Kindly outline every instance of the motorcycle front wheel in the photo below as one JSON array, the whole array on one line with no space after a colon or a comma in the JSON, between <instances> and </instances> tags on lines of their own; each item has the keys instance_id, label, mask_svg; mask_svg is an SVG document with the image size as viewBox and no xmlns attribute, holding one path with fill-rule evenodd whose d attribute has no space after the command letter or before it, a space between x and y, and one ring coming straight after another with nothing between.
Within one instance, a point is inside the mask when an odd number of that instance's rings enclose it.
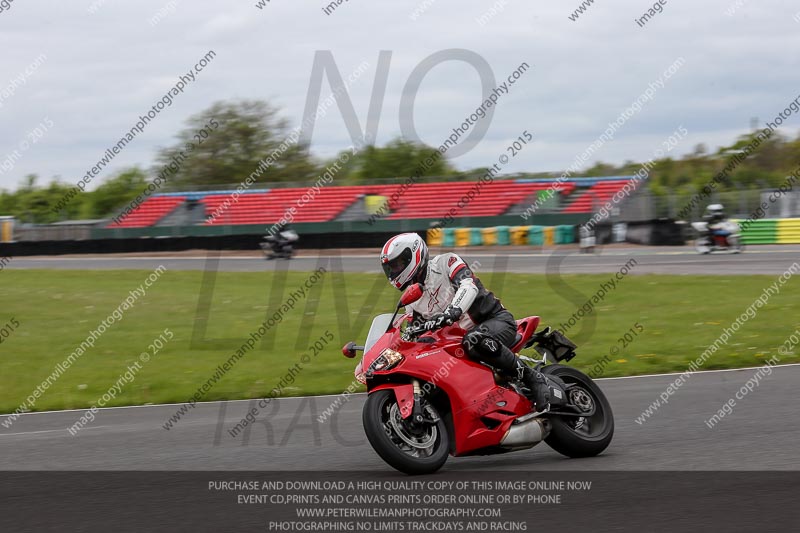
<instances>
[{"instance_id":1,"label":"motorcycle front wheel","mask_svg":"<svg viewBox=\"0 0 800 533\"><path fill-rule=\"evenodd\" d=\"M567 398L570 404L591 414L585 417L553 415L549 418L552 426L551 431L545 442L557 452L572 458L596 456L606 449L613 438L614 428L613 414L609 403L601 389L585 374L574 368L562 365L555 364L546 366L541 370L546 374L557 376L567 385Z\"/></svg>"},{"instance_id":2,"label":"motorcycle front wheel","mask_svg":"<svg viewBox=\"0 0 800 533\"><path fill-rule=\"evenodd\" d=\"M363 422L366 435L372 447L383 460L395 469L410 475L430 474L440 469L445 463L449 454L450 442L446 427L441 418L435 423L424 423L414 430L409 429L401 416L394 392L390 390L380 390L369 395L363 409Z\"/></svg>"}]
</instances>

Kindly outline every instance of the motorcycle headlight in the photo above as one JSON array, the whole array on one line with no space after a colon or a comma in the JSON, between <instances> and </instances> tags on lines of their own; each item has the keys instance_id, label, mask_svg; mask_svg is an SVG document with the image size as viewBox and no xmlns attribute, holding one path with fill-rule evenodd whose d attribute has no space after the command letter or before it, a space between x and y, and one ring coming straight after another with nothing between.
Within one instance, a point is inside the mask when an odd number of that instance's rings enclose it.
<instances>
[{"instance_id":1,"label":"motorcycle headlight","mask_svg":"<svg viewBox=\"0 0 800 533\"><path fill-rule=\"evenodd\" d=\"M356 380L360 382L361 384L366 385L366 376L364 371L363 370L363 358L358 364L354 372Z\"/></svg>"},{"instance_id":2,"label":"motorcycle headlight","mask_svg":"<svg viewBox=\"0 0 800 533\"><path fill-rule=\"evenodd\" d=\"M381 354L370 366L367 372L367 377L369 377L372 373L382 371L389 370L401 362L405 358L402 354L392 349L388 348L381 352Z\"/></svg>"}]
</instances>

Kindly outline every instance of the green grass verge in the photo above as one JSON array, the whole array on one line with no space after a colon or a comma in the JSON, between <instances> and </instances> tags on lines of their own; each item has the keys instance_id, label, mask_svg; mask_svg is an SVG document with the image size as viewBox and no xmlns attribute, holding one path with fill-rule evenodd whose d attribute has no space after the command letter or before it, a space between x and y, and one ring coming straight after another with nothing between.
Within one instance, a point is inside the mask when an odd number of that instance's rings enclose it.
<instances>
[{"instance_id":1,"label":"green grass verge","mask_svg":"<svg viewBox=\"0 0 800 533\"><path fill-rule=\"evenodd\" d=\"M219 272L210 302L205 339L230 338L222 342L205 341L196 326L203 326L205 314L197 312L203 273L169 271L84 353L37 401L34 410L88 407L97 401L166 327L175 335L107 405L185 402L276 307L269 305L274 274ZM585 370L602 367L598 374L606 377L683 370L777 278L770 276L695 276L629 275L567 334L579 343L578 356L570 363ZM0 326L13 318L20 324L0 345L0 412L12 412L129 294L144 281L147 271L11 271L2 272L3 297ZM204 395L204 400L264 397L327 329L335 337L282 393L286 395L339 393L352 382L355 362L342 357L338 348L350 339L364 340L373 313L390 311L399 294L376 275L329 275L285 317L266 348L259 343ZM517 317L538 313L546 326L564 322L613 275L565 275L560 279L570 288L552 289L545 275L485 274L482 279ZM791 280L704 365L708 369L754 366L777 354L779 346L800 326L798 282ZM290 273L276 285L285 287L285 296L273 294L274 302L281 302L309 276L305 273ZM638 322L645 329L625 348L618 339ZM374 312L359 320L363 307L374 304ZM779 356L782 363L799 361L800 355Z\"/></svg>"}]
</instances>

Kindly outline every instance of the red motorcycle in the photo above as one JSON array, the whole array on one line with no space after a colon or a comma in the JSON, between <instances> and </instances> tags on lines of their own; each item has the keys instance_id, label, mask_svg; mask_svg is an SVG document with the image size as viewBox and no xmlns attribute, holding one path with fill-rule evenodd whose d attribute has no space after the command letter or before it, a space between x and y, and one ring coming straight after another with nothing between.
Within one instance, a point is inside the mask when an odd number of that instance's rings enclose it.
<instances>
[{"instance_id":1,"label":"red motorcycle","mask_svg":"<svg viewBox=\"0 0 800 533\"><path fill-rule=\"evenodd\" d=\"M419 299L423 293L420 285L411 285L403 294L394 313L379 315L373 321L364 346L347 343L341 351L351 359L359 349L365 352L355 371L356 379L367 386L368 397L363 410L363 423L368 440L380 457L394 468L408 474L426 474L435 472L443 466L449 456L488 455L531 448L543 440L555 450L569 457L595 456L605 450L613 437L614 423L611 408L604 394L591 378L576 369L556 363L570 361L575 355L575 345L558 331L548 328L536 333L540 320L538 315L517 320L518 333L512 350L516 353L533 345L542 359L519 356L527 363L534 363L549 381L551 402L548 410L539 413L525 395L522 382L497 373L489 366L469 359L461 343L466 331L455 324L435 331L424 331L412 325L410 313L397 317L400 308Z\"/></svg>"}]
</instances>

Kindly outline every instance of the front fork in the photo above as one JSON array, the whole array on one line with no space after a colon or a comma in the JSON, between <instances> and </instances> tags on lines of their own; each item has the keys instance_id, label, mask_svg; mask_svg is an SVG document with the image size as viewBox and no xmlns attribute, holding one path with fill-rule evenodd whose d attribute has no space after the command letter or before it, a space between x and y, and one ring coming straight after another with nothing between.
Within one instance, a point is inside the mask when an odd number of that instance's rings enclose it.
<instances>
[{"instance_id":1,"label":"front fork","mask_svg":"<svg viewBox=\"0 0 800 533\"><path fill-rule=\"evenodd\" d=\"M425 427L430 424L436 424L439 420L439 416L430 404L424 399L421 386L417 379L412 379L413 395L413 405L411 410L411 414L404 422L409 430L416 432L424 431Z\"/></svg>"},{"instance_id":2,"label":"front fork","mask_svg":"<svg viewBox=\"0 0 800 533\"><path fill-rule=\"evenodd\" d=\"M369 392L384 389L391 389L395 397L403 423L410 429L418 428L428 423L435 423L439 421L439 417L436 411L424 397L423 391L419 381L416 379L412 379L410 384L382 384Z\"/></svg>"},{"instance_id":3,"label":"front fork","mask_svg":"<svg viewBox=\"0 0 800 533\"><path fill-rule=\"evenodd\" d=\"M422 402L422 391L418 380L414 379L412 380L413 394L413 404L411 416L411 420L412 424L420 424L424 421Z\"/></svg>"}]
</instances>

